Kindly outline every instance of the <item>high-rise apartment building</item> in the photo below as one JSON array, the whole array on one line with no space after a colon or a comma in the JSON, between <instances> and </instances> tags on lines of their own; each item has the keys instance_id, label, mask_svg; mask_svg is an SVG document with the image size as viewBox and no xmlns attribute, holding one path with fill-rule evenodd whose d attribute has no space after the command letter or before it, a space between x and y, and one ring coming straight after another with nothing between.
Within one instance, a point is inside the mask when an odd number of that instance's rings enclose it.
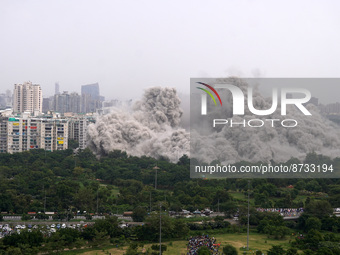
<instances>
[{"instance_id":1,"label":"high-rise apartment building","mask_svg":"<svg viewBox=\"0 0 340 255\"><path fill-rule=\"evenodd\" d=\"M0 153L4 153L7 152L7 145L8 127L8 117L0 117Z\"/></svg>"},{"instance_id":2,"label":"high-rise apartment building","mask_svg":"<svg viewBox=\"0 0 340 255\"><path fill-rule=\"evenodd\" d=\"M59 113L64 113L68 112L79 113L81 112L81 98L79 94L74 92L70 94L66 91L65 91L61 94L56 94L54 97L54 110Z\"/></svg>"},{"instance_id":3,"label":"high-rise apartment building","mask_svg":"<svg viewBox=\"0 0 340 255\"><path fill-rule=\"evenodd\" d=\"M68 119L44 118L36 118L27 116L25 117L0 117L0 152L12 153L35 149L44 149L49 151L60 150L68 149Z\"/></svg>"},{"instance_id":4,"label":"high-rise apartment building","mask_svg":"<svg viewBox=\"0 0 340 255\"><path fill-rule=\"evenodd\" d=\"M15 84L14 86L13 101L13 111L16 113L30 112L32 114L37 115L41 113L42 113L42 91L40 85L34 84L31 83L33 82L26 82L23 84Z\"/></svg>"},{"instance_id":5,"label":"high-rise apartment building","mask_svg":"<svg viewBox=\"0 0 340 255\"><path fill-rule=\"evenodd\" d=\"M13 98L12 93L10 90L6 90L6 93L1 93L0 96L0 109L12 108L12 102Z\"/></svg>"},{"instance_id":6,"label":"high-rise apartment building","mask_svg":"<svg viewBox=\"0 0 340 255\"><path fill-rule=\"evenodd\" d=\"M97 83L94 84L84 85L81 86L81 93L82 95L87 94L85 95L90 95L93 100L99 100L100 95L99 90L99 84Z\"/></svg>"},{"instance_id":7,"label":"high-rise apartment building","mask_svg":"<svg viewBox=\"0 0 340 255\"><path fill-rule=\"evenodd\" d=\"M93 117L90 117L84 116L82 117L74 117L69 120L69 139L72 139L78 141L80 150L81 149L85 149L87 146L87 127L90 123L94 123L95 121Z\"/></svg>"},{"instance_id":8,"label":"high-rise apartment building","mask_svg":"<svg viewBox=\"0 0 340 255\"><path fill-rule=\"evenodd\" d=\"M86 113L92 112L96 112L97 109L101 109L102 107L102 102L106 99L102 96L100 96L99 89L99 85L100 84L96 83L95 84L83 85L81 87L81 95L82 99L81 106L81 112Z\"/></svg>"},{"instance_id":9,"label":"high-rise apartment building","mask_svg":"<svg viewBox=\"0 0 340 255\"><path fill-rule=\"evenodd\" d=\"M43 113L48 113L50 111L54 110L54 98L52 95L51 97L45 98L43 98L43 100L42 109Z\"/></svg>"},{"instance_id":10,"label":"high-rise apartment building","mask_svg":"<svg viewBox=\"0 0 340 255\"><path fill-rule=\"evenodd\" d=\"M55 92L56 96L58 94L60 94L59 89L59 84L57 81L55 84Z\"/></svg>"}]
</instances>

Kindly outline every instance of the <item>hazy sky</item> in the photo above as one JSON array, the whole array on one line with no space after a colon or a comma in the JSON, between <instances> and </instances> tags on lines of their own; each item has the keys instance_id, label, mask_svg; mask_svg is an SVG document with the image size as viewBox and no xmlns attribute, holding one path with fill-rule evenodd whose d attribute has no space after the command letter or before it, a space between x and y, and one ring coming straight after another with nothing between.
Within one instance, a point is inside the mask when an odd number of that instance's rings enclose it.
<instances>
[{"instance_id":1,"label":"hazy sky","mask_svg":"<svg viewBox=\"0 0 340 255\"><path fill-rule=\"evenodd\" d=\"M189 93L190 77L223 77L231 74L246 77L258 76L265 77L340 77L340 1L335 0L277 1L236 0L202 1L120 0L59 0L55 1L37 0L0 0L0 93L13 88L15 83L21 83L29 80L42 86L44 96L53 95L55 82L59 81L61 91L66 90L80 92L80 85L99 82L101 94L108 98L136 98L146 87L157 86L172 86L185 93ZM320 98L323 94L324 89L320 89Z\"/></svg>"}]
</instances>

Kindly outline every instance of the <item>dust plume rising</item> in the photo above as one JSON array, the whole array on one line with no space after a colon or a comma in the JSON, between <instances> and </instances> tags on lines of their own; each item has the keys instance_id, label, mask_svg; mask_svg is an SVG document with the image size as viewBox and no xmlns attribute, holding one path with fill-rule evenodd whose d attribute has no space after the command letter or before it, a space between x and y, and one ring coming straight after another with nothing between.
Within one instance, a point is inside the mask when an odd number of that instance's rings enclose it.
<instances>
[{"instance_id":1,"label":"dust plume rising","mask_svg":"<svg viewBox=\"0 0 340 255\"><path fill-rule=\"evenodd\" d=\"M292 157L303 159L307 153L313 152L334 158L340 156L340 130L338 126L320 114L318 107L312 104L306 104L305 107L311 112L312 116L305 116L295 107L288 108L289 115L285 116L281 116L281 109L279 104L276 112L267 116L260 116L252 114L246 107L244 116L233 116L232 111L232 94L220 92L224 107L214 107L212 100L208 101L209 114L203 118L208 121L203 123L199 107L191 107L191 157L197 159L201 162L211 163L214 160L225 163L233 163L243 161L256 162L260 161L265 162L272 160L276 162L284 162L288 160ZM220 125L214 129L212 126L213 119L227 119L230 121L231 117L236 122L241 123L243 119L247 120L252 119L275 119L279 120L287 118L296 120L299 123L297 127L288 128L277 125L273 128L272 126L267 124L260 128L244 127L231 127L227 125ZM272 104L272 98L266 98L261 94L257 85L253 83L253 104L256 109L269 109ZM248 80L231 77L232 78L219 79L211 83L223 83L235 85L241 89L247 96ZM200 102L194 102L192 98L193 105L200 105ZM206 123L210 125L203 125Z\"/></svg>"},{"instance_id":2,"label":"dust plume rising","mask_svg":"<svg viewBox=\"0 0 340 255\"><path fill-rule=\"evenodd\" d=\"M156 158L166 158L172 162L177 162L180 157L184 154L189 155L190 146L189 145L189 132L180 127L181 117L183 113L180 107L181 102L177 94L176 89L170 88L155 87L146 90L141 101L136 101L130 110L114 108L111 113L98 117L95 124L89 125L87 134L88 138L88 145L91 150L99 156L104 155L114 150L126 151L128 155L136 156L140 156L144 155Z\"/></svg>"}]
</instances>

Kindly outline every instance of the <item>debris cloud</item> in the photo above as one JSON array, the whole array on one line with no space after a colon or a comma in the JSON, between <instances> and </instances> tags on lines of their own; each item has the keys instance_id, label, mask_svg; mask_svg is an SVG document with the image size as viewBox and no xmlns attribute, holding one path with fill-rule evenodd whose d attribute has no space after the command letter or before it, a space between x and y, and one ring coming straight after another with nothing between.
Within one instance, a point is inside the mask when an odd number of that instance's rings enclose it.
<instances>
[{"instance_id":1,"label":"debris cloud","mask_svg":"<svg viewBox=\"0 0 340 255\"><path fill-rule=\"evenodd\" d=\"M232 98L230 93L220 90L223 104L223 108L219 107L214 107L212 100L208 101L208 108L210 111L204 118L208 119L209 125L202 125L202 120L199 107L191 107L191 158L196 158L201 162L210 163L214 160L224 163L233 163L241 161L258 162L258 161L267 162L271 160L278 162L284 162L293 157L304 159L307 153L313 152L334 158L340 156L340 131L338 126L320 114L319 108L311 104L305 106L311 112L312 116L305 116L296 107L287 108L288 116L281 116L280 104L275 112L268 116L261 116L255 115L245 108L245 116L232 116ZM228 119L229 123L231 118L235 122L240 123L244 120L255 119L260 119L266 123L263 127L259 128L237 125L230 127L230 125L219 125L215 128L212 127L213 119ZM258 86L253 83L253 102L255 109L269 109L272 104L272 98L266 98L260 94ZM219 79L214 83L225 83L234 85L240 88L247 99L247 90L248 84L246 80L232 77L233 78ZM280 122L276 122L276 127L272 127L271 122L264 119L293 119L298 122L298 126L289 128L280 126ZM199 105L199 102L195 102L194 105Z\"/></svg>"},{"instance_id":2,"label":"debris cloud","mask_svg":"<svg viewBox=\"0 0 340 255\"><path fill-rule=\"evenodd\" d=\"M140 156L144 155L156 158L166 158L175 163L184 154L189 154L189 133L184 129L180 127L181 117L183 113L180 107L181 102L174 88L167 88L155 87L146 90L144 95L141 101L137 101L130 110L114 108L111 113L98 117L95 124L88 125L88 146L99 156L104 155L114 150L126 151L128 155L136 156Z\"/></svg>"}]
</instances>

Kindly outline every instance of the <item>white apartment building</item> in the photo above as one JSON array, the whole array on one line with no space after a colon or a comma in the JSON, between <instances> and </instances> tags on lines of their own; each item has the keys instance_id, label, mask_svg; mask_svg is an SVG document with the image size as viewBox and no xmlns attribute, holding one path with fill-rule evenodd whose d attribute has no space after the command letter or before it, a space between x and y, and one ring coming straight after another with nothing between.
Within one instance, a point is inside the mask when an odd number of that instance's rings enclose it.
<instances>
[{"instance_id":1,"label":"white apartment building","mask_svg":"<svg viewBox=\"0 0 340 255\"><path fill-rule=\"evenodd\" d=\"M70 118L69 123L69 139L72 139L78 141L80 150L81 149L85 149L87 146L87 126L95 121L93 117L84 116L82 117L76 117Z\"/></svg>"},{"instance_id":2,"label":"white apartment building","mask_svg":"<svg viewBox=\"0 0 340 255\"><path fill-rule=\"evenodd\" d=\"M0 153L4 153L7 152L7 143L8 125L8 117L0 117Z\"/></svg>"},{"instance_id":3,"label":"white apartment building","mask_svg":"<svg viewBox=\"0 0 340 255\"><path fill-rule=\"evenodd\" d=\"M43 112L42 111L42 104L43 100L42 95L42 91L40 85L34 84L31 83L33 82L25 82L22 84L15 84L14 86L13 99L13 110L16 114L17 113L29 112L34 115L38 115Z\"/></svg>"},{"instance_id":4,"label":"white apartment building","mask_svg":"<svg viewBox=\"0 0 340 255\"><path fill-rule=\"evenodd\" d=\"M23 117L0 117L0 153L11 153L20 152L33 149L44 149L49 151L60 150L64 150L68 148L68 119L44 118L37 118L27 116Z\"/></svg>"}]
</instances>

